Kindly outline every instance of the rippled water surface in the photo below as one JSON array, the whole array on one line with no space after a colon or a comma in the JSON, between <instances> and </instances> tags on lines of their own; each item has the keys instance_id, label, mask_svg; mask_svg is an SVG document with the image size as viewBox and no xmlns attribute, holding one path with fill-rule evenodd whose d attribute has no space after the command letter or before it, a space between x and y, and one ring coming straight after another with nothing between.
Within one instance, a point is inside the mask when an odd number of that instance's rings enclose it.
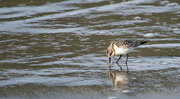
<instances>
[{"instance_id":1,"label":"rippled water surface","mask_svg":"<svg viewBox=\"0 0 180 99\"><path fill-rule=\"evenodd\" d=\"M115 99L124 98L151 99L153 98L158 99L171 98L178 99L180 96L180 23L180 0L53 0L49 1L45 0L24 0L1 0L0 3L0 98L5 99L42 99L48 99L52 98L56 99L82 99L86 98L93 99ZM127 39L139 41L145 40L149 42L139 47L134 52L130 53L128 62L129 72L126 71L125 61L126 59L124 55L119 63L122 68L122 72L116 62L118 56L112 58L111 71L109 69L108 58L106 55L106 50L112 40Z\"/></svg>"}]
</instances>

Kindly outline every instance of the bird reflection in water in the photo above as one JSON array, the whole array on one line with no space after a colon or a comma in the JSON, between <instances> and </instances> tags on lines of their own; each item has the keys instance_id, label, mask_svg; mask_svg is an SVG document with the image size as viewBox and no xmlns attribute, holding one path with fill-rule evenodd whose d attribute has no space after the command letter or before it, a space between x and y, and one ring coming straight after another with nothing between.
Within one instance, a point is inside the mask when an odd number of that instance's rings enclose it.
<instances>
[{"instance_id":1,"label":"bird reflection in water","mask_svg":"<svg viewBox=\"0 0 180 99\"><path fill-rule=\"evenodd\" d=\"M120 71L111 71L111 66L109 66L109 70L107 74L108 78L112 83L113 85L113 89L111 90L119 91L123 93L131 93L132 91L130 89L130 85L131 79L129 71L122 71L122 69L120 65L118 64L120 68Z\"/></svg>"}]
</instances>

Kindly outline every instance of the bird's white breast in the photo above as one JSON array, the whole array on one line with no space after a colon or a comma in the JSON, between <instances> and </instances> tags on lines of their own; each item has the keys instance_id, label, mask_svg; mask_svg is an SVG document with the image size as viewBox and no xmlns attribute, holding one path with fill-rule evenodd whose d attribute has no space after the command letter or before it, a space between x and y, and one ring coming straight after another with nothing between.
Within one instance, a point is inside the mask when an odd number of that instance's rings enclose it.
<instances>
[{"instance_id":1,"label":"bird's white breast","mask_svg":"<svg viewBox=\"0 0 180 99\"><path fill-rule=\"evenodd\" d=\"M124 48L118 47L115 45L114 44L115 54L116 55L123 54L127 54L132 51L133 51L134 48Z\"/></svg>"}]
</instances>

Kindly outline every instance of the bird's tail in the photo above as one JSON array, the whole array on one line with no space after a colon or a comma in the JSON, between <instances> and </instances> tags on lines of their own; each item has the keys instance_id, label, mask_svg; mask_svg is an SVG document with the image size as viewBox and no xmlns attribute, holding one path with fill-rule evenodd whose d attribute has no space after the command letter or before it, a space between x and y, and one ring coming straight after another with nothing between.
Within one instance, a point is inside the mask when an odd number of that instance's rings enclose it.
<instances>
[{"instance_id":1,"label":"bird's tail","mask_svg":"<svg viewBox=\"0 0 180 99\"><path fill-rule=\"evenodd\" d=\"M147 43L147 41L141 41L140 44L141 45L145 43Z\"/></svg>"}]
</instances>

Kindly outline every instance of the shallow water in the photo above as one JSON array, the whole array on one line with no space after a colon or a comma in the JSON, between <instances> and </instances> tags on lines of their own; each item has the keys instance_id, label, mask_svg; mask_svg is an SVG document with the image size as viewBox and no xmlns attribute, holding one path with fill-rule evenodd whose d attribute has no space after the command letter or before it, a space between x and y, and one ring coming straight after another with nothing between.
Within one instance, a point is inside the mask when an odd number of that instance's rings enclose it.
<instances>
[{"instance_id":1,"label":"shallow water","mask_svg":"<svg viewBox=\"0 0 180 99\"><path fill-rule=\"evenodd\" d=\"M1 0L0 7L0 91L0 98L12 99L27 98L48 98L56 98L60 99L69 98L79 99L90 98L104 98L108 99L123 98L136 98L140 99L165 98L170 97L176 99L180 96L180 26L179 22L180 12L180 2L177 0L167 0L163 1L159 0L96 0L55 0L51 1L39 0L23 1L19 0L13 1ZM134 52L130 53L128 62L129 72L126 72L125 59L125 55L120 61L122 72L116 62L118 56L112 58L111 71L109 71L108 57L106 55L106 50L112 40L127 39L142 41L147 39L148 43L138 47ZM121 84L115 86L115 82Z\"/></svg>"}]
</instances>

